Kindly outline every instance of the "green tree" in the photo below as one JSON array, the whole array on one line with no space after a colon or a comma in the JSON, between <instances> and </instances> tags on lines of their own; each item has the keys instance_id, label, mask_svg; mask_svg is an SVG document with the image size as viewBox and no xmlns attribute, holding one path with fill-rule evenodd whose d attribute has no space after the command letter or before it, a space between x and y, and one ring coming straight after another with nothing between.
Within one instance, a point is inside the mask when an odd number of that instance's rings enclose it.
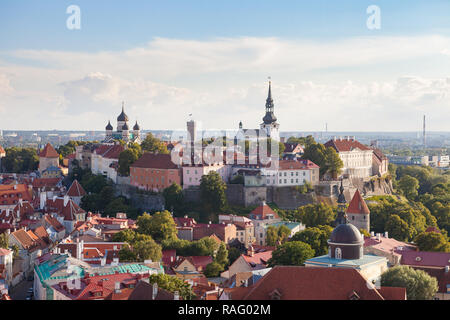
<instances>
[{"instance_id":1,"label":"green tree","mask_svg":"<svg viewBox=\"0 0 450 320\"><path fill-rule=\"evenodd\" d=\"M388 219L385 227L386 229L392 237L400 241L408 241L408 239L410 239L412 235L412 231L406 222L397 215L393 213Z\"/></svg>"},{"instance_id":2,"label":"green tree","mask_svg":"<svg viewBox=\"0 0 450 320\"><path fill-rule=\"evenodd\" d=\"M430 276L425 272L421 270L416 270L407 266L397 266L389 269L381 275L381 287L401 287L406 288L407 300L431 300L438 290L438 286L436 278Z\"/></svg>"},{"instance_id":3,"label":"green tree","mask_svg":"<svg viewBox=\"0 0 450 320\"><path fill-rule=\"evenodd\" d=\"M136 233L134 230L130 229L125 229L113 235L112 240L114 242L126 242L126 243L130 244L134 243L136 237Z\"/></svg>"},{"instance_id":4,"label":"green tree","mask_svg":"<svg viewBox=\"0 0 450 320\"><path fill-rule=\"evenodd\" d=\"M9 247L9 237L7 233L6 232L1 234L0 235L0 248L8 249Z\"/></svg>"},{"instance_id":5,"label":"green tree","mask_svg":"<svg viewBox=\"0 0 450 320\"><path fill-rule=\"evenodd\" d=\"M332 207L322 202L318 204L311 204L304 206L298 208L295 216L295 220L299 221L306 225L306 227L312 227L322 225L329 225L334 221L335 217L335 213Z\"/></svg>"},{"instance_id":6,"label":"green tree","mask_svg":"<svg viewBox=\"0 0 450 320\"><path fill-rule=\"evenodd\" d=\"M336 179L340 173L342 168L343 168L343 163L341 159L335 149L331 147L327 147L324 153L324 157L325 157L324 161L324 165L326 169L326 172L330 174L332 177Z\"/></svg>"},{"instance_id":7,"label":"green tree","mask_svg":"<svg viewBox=\"0 0 450 320\"><path fill-rule=\"evenodd\" d=\"M123 262L134 262L138 260L137 255L131 248L129 245L124 245L119 252L119 260Z\"/></svg>"},{"instance_id":8,"label":"green tree","mask_svg":"<svg viewBox=\"0 0 450 320\"><path fill-rule=\"evenodd\" d=\"M304 154L302 155L302 159L310 160L311 161L320 167L319 174L320 172L320 176L322 176L327 172L328 168L325 163L326 163L326 149L324 145L319 143L315 143L308 145L304 150Z\"/></svg>"},{"instance_id":9,"label":"green tree","mask_svg":"<svg viewBox=\"0 0 450 320\"><path fill-rule=\"evenodd\" d=\"M315 253L309 244L303 242L297 241L290 241L292 242L287 242L277 247L272 253L272 258L268 260L268 264L271 268L276 265L303 265L305 261L313 257L314 257Z\"/></svg>"},{"instance_id":10,"label":"green tree","mask_svg":"<svg viewBox=\"0 0 450 320\"><path fill-rule=\"evenodd\" d=\"M228 249L228 260L229 258L228 265L229 265L233 264L236 259L240 257L241 253L242 254L240 250L234 247L232 247Z\"/></svg>"},{"instance_id":11,"label":"green tree","mask_svg":"<svg viewBox=\"0 0 450 320\"><path fill-rule=\"evenodd\" d=\"M225 267L228 265L228 251L225 245L225 243L221 242L218 249L217 253L215 257L215 262Z\"/></svg>"},{"instance_id":12,"label":"green tree","mask_svg":"<svg viewBox=\"0 0 450 320\"><path fill-rule=\"evenodd\" d=\"M145 213L139 217L138 216L137 223L138 227L137 232L140 233L150 235L155 241L160 242L164 240L177 238L177 234L176 225L169 211L166 210L161 212L157 212L152 216L147 213Z\"/></svg>"},{"instance_id":13,"label":"green tree","mask_svg":"<svg viewBox=\"0 0 450 320\"><path fill-rule=\"evenodd\" d=\"M215 261L207 265L203 273L207 277L218 277L223 270L224 270L224 266L223 265Z\"/></svg>"},{"instance_id":14,"label":"green tree","mask_svg":"<svg viewBox=\"0 0 450 320\"><path fill-rule=\"evenodd\" d=\"M138 261L142 261L150 259L153 261L160 261L162 254L161 246L156 243L153 239L146 239L148 240L143 240L135 242L133 245L133 252L136 254Z\"/></svg>"},{"instance_id":15,"label":"green tree","mask_svg":"<svg viewBox=\"0 0 450 320\"><path fill-rule=\"evenodd\" d=\"M179 212L182 211L184 199L184 197L181 186L174 182L168 187L163 190L163 196L165 200L165 207L168 209L172 209L172 207L175 212Z\"/></svg>"},{"instance_id":16,"label":"green tree","mask_svg":"<svg viewBox=\"0 0 450 320\"><path fill-rule=\"evenodd\" d=\"M433 232L422 232L415 238L415 242L418 246L420 251L424 251L445 252L450 252L450 243L445 235L441 233Z\"/></svg>"},{"instance_id":17,"label":"green tree","mask_svg":"<svg viewBox=\"0 0 450 320\"><path fill-rule=\"evenodd\" d=\"M122 176L129 176L130 172L130 167L135 161L139 159L140 155L141 155L138 148L127 148L127 149L121 152L119 156L119 159L118 164L119 164L118 173Z\"/></svg>"},{"instance_id":18,"label":"green tree","mask_svg":"<svg viewBox=\"0 0 450 320\"><path fill-rule=\"evenodd\" d=\"M33 148L23 148L14 147L5 149L6 154L2 161L2 166L6 172L19 173L26 173L32 171L37 170L39 162L39 158L35 149Z\"/></svg>"},{"instance_id":19,"label":"green tree","mask_svg":"<svg viewBox=\"0 0 450 320\"><path fill-rule=\"evenodd\" d=\"M275 226L268 226L267 230L266 231L266 241L268 246L275 246L285 241L289 236L291 232L291 231L287 226L283 225L277 227Z\"/></svg>"},{"instance_id":20,"label":"green tree","mask_svg":"<svg viewBox=\"0 0 450 320\"><path fill-rule=\"evenodd\" d=\"M207 213L217 213L221 211L227 204L226 196L225 192L227 187L225 183L217 172L212 171L205 175L201 179L200 186L201 196L201 200Z\"/></svg>"},{"instance_id":21,"label":"green tree","mask_svg":"<svg viewBox=\"0 0 450 320\"><path fill-rule=\"evenodd\" d=\"M184 300L188 300L195 299L195 295L191 289L189 284L178 278L170 275L164 274L154 274L149 277L149 284L157 283L158 287L166 290L173 293L177 290L179 294Z\"/></svg>"},{"instance_id":22,"label":"green tree","mask_svg":"<svg viewBox=\"0 0 450 320\"><path fill-rule=\"evenodd\" d=\"M309 227L302 231L295 234L291 239L291 241L300 241L309 244L314 251L316 256L325 255L328 251L328 244L327 242L333 230L331 226L326 225L320 226L315 227Z\"/></svg>"},{"instance_id":23,"label":"green tree","mask_svg":"<svg viewBox=\"0 0 450 320\"><path fill-rule=\"evenodd\" d=\"M399 180L398 184L398 188L402 191L403 195L410 200L414 200L416 196L417 198L419 186L419 181L415 178L411 176L407 175L405 175Z\"/></svg>"},{"instance_id":24,"label":"green tree","mask_svg":"<svg viewBox=\"0 0 450 320\"><path fill-rule=\"evenodd\" d=\"M141 144L142 150L153 153L168 154L169 152L166 145L162 142L158 138L154 137L152 133L148 133L145 138L142 142Z\"/></svg>"}]
</instances>

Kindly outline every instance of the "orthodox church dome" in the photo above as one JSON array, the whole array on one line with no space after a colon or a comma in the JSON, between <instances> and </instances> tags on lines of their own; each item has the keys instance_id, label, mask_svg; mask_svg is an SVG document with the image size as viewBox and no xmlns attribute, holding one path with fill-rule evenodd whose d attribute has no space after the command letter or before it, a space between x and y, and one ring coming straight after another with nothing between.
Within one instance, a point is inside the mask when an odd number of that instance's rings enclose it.
<instances>
[{"instance_id":1,"label":"orthodox church dome","mask_svg":"<svg viewBox=\"0 0 450 320\"><path fill-rule=\"evenodd\" d=\"M136 120L136 123L133 128L133 130L140 130L140 128Z\"/></svg>"},{"instance_id":2,"label":"orthodox church dome","mask_svg":"<svg viewBox=\"0 0 450 320\"><path fill-rule=\"evenodd\" d=\"M117 121L122 121L126 122L130 120L129 119L127 115L125 114L124 110L124 106L122 103L122 111L118 117L117 116Z\"/></svg>"},{"instance_id":3,"label":"orthodox church dome","mask_svg":"<svg viewBox=\"0 0 450 320\"><path fill-rule=\"evenodd\" d=\"M105 129L108 130L113 130L113 128L111 124L110 125L110 121L109 120L108 124Z\"/></svg>"},{"instance_id":4,"label":"orthodox church dome","mask_svg":"<svg viewBox=\"0 0 450 320\"><path fill-rule=\"evenodd\" d=\"M129 128L126 122L122 127L122 130L126 131L124 130L129 130Z\"/></svg>"}]
</instances>

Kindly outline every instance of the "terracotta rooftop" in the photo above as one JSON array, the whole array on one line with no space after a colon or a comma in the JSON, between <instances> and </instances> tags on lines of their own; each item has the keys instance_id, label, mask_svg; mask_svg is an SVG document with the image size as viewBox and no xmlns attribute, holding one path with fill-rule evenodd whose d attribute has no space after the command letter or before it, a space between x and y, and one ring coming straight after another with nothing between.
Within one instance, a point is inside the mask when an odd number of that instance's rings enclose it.
<instances>
[{"instance_id":1,"label":"terracotta rooftop","mask_svg":"<svg viewBox=\"0 0 450 320\"><path fill-rule=\"evenodd\" d=\"M43 150L39 153L39 157L50 158L58 158L59 156L59 155L52 145L49 143L47 143Z\"/></svg>"},{"instance_id":2,"label":"terracotta rooftop","mask_svg":"<svg viewBox=\"0 0 450 320\"><path fill-rule=\"evenodd\" d=\"M436 252L414 251L407 251L402 253L402 257L400 262L402 265L419 266L426 266L441 267L450 266L450 253L442 252Z\"/></svg>"},{"instance_id":3,"label":"terracotta rooftop","mask_svg":"<svg viewBox=\"0 0 450 320\"><path fill-rule=\"evenodd\" d=\"M162 154L144 153L138 160L131 165L131 167L142 168L166 169L176 169L180 168L176 164L172 162L170 154Z\"/></svg>"},{"instance_id":4,"label":"terracotta rooftop","mask_svg":"<svg viewBox=\"0 0 450 320\"><path fill-rule=\"evenodd\" d=\"M86 193L85 191L78 181L78 180L75 179L71 185L68 191L67 190L67 195L71 197L81 197L85 195L86 195Z\"/></svg>"},{"instance_id":5,"label":"terracotta rooftop","mask_svg":"<svg viewBox=\"0 0 450 320\"><path fill-rule=\"evenodd\" d=\"M376 288L369 288L367 281L357 270L344 268L329 268L293 266L276 266L260 279L242 300L269 300L273 299L288 300L350 300L354 299L365 300L386 300ZM390 292L387 296L404 299L403 295L396 292L394 295L389 288Z\"/></svg>"},{"instance_id":6,"label":"terracotta rooftop","mask_svg":"<svg viewBox=\"0 0 450 320\"><path fill-rule=\"evenodd\" d=\"M323 145L326 147L332 147L338 152L344 152L351 151L355 149L359 149L363 151L371 150L373 150L368 147L353 139L338 139L334 140L330 140Z\"/></svg>"},{"instance_id":7,"label":"terracotta rooftop","mask_svg":"<svg viewBox=\"0 0 450 320\"><path fill-rule=\"evenodd\" d=\"M346 211L351 214L370 214L370 211L367 205L361 195L358 189L357 189Z\"/></svg>"},{"instance_id":8,"label":"terracotta rooftop","mask_svg":"<svg viewBox=\"0 0 450 320\"><path fill-rule=\"evenodd\" d=\"M307 170L315 168L319 168L320 167L309 160L279 160L279 169L282 170Z\"/></svg>"},{"instance_id":9,"label":"terracotta rooftop","mask_svg":"<svg viewBox=\"0 0 450 320\"><path fill-rule=\"evenodd\" d=\"M277 219L279 218L278 214L271 209L267 204L263 204L254 209L250 214L251 215L255 215L259 217L260 219L264 219L268 216L267 215L271 214Z\"/></svg>"},{"instance_id":10,"label":"terracotta rooftop","mask_svg":"<svg viewBox=\"0 0 450 320\"><path fill-rule=\"evenodd\" d=\"M104 158L115 159L119 159L119 154L126 149L123 146L119 145L101 145L96 148L94 152Z\"/></svg>"}]
</instances>

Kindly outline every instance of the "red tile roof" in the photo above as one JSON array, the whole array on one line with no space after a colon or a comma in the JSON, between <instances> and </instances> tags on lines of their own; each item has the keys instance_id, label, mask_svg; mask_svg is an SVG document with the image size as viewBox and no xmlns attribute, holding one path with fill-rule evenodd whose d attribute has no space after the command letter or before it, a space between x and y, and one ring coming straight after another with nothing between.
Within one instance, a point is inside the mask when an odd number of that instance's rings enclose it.
<instances>
[{"instance_id":1,"label":"red tile roof","mask_svg":"<svg viewBox=\"0 0 450 320\"><path fill-rule=\"evenodd\" d=\"M50 158L58 158L59 156L59 155L52 145L49 143L47 143L43 150L39 153L39 157Z\"/></svg>"},{"instance_id":2,"label":"red tile roof","mask_svg":"<svg viewBox=\"0 0 450 320\"><path fill-rule=\"evenodd\" d=\"M195 225L196 223L196 222L194 218L180 217L175 217L173 218L178 228L179 227L191 227Z\"/></svg>"},{"instance_id":3,"label":"red tile roof","mask_svg":"<svg viewBox=\"0 0 450 320\"><path fill-rule=\"evenodd\" d=\"M18 203L20 198L24 201L32 201L32 190L27 185L23 184L12 184L6 185L2 184L0 187L0 205L12 205Z\"/></svg>"},{"instance_id":4,"label":"red tile roof","mask_svg":"<svg viewBox=\"0 0 450 320\"><path fill-rule=\"evenodd\" d=\"M402 265L419 266L426 266L441 267L450 266L450 253L442 252L436 252L414 251L407 251L402 253L402 257L400 262Z\"/></svg>"},{"instance_id":5,"label":"red tile roof","mask_svg":"<svg viewBox=\"0 0 450 320\"><path fill-rule=\"evenodd\" d=\"M69 199L65 207L64 204L64 198L56 198L55 200L51 199L47 199L46 206L47 206L47 210L48 212L57 213L62 216L63 216L65 221L71 221L76 220L75 214L84 213L86 213L83 209L78 206L73 200Z\"/></svg>"},{"instance_id":6,"label":"red tile roof","mask_svg":"<svg viewBox=\"0 0 450 320\"><path fill-rule=\"evenodd\" d=\"M249 255L242 254L243 259L247 262L250 267L255 270L261 269L266 267L267 265L268 260L272 257L272 252L274 251L264 251L262 252L257 252L252 255L253 256Z\"/></svg>"},{"instance_id":7,"label":"red tile roof","mask_svg":"<svg viewBox=\"0 0 450 320\"><path fill-rule=\"evenodd\" d=\"M0 144L0 154L6 153L6 152L2 146Z\"/></svg>"},{"instance_id":8,"label":"red tile roof","mask_svg":"<svg viewBox=\"0 0 450 320\"><path fill-rule=\"evenodd\" d=\"M85 195L86 195L86 193L82 186L79 184L78 180L75 179L71 185L67 193L68 196L73 197L81 197Z\"/></svg>"},{"instance_id":9,"label":"red tile roof","mask_svg":"<svg viewBox=\"0 0 450 320\"><path fill-rule=\"evenodd\" d=\"M346 139L338 139L334 140L330 140L323 145L326 147L332 147L338 152L342 152L351 151L355 149L359 149L364 151L371 150L370 148L353 139L348 140Z\"/></svg>"},{"instance_id":10,"label":"red tile roof","mask_svg":"<svg viewBox=\"0 0 450 320\"><path fill-rule=\"evenodd\" d=\"M347 209L347 213L354 214L370 214L370 211L367 205L361 195L358 189L357 189Z\"/></svg>"},{"instance_id":11,"label":"red tile roof","mask_svg":"<svg viewBox=\"0 0 450 320\"><path fill-rule=\"evenodd\" d=\"M273 214L274 218L278 219L279 217L277 213L270 208L267 204L262 204L264 205L259 206L253 210L250 214L253 215L255 215L261 218L261 219L265 219L266 218L268 214Z\"/></svg>"},{"instance_id":12,"label":"red tile roof","mask_svg":"<svg viewBox=\"0 0 450 320\"><path fill-rule=\"evenodd\" d=\"M144 153L137 161L133 163L130 167L143 168L166 169L179 169L179 166L172 162L170 154L162 154Z\"/></svg>"},{"instance_id":13,"label":"red tile roof","mask_svg":"<svg viewBox=\"0 0 450 320\"><path fill-rule=\"evenodd\" d=\"M55 218L49 215L45 215L45 221L52 226L55 231L60 232L65 229L63 225Z\"/></svg>"},{"instance_id":14,"label":"red tile roof","mask_svg":"<svg viewBox=\"0 0 450 320\"><path fill-rule=\"evenodd\" d=\"M33 188L52 187L57 187L57 186L62 179L63 178L37 178L33 180L32 184Z\"/></svg>"},{"instance_id":15,"label":"red tile roof","mask_svg":"<svg viewBox=\"0 0 450 320\"><path fill-rule=\"evenodd\" d=\"M282 300L350 300L353 296L363 300L384 300L384 298L378 290L374 288L369 288L367 281L357 270L348 268L329 268L293 266L276 266L253 286L248 294L242 300L269 300L274 298L278 298ZM399 298L396 293L395 298Z\"/></svg>"},{"instance_id":16,"label":"red tile roof","mask_svg":"<svg viewBox=\"0 0 450 320\"><path fill-rule=\"evenodd\" d=\"M320 167L309 160L305 160L299 159L301 160L279 160L279 169L282 170L309 170L314 168L318 168Z\"/></svg>"},{"instance_id":17,"label":"red tile roof","mask_svg":"<svg viewBox=\"0 0 450 320\"><path fill-rule=\"evenodd\" d=\"M119 145L101 145L96 148L94 152L99 155L100 155L104 158L115 159L119 159L119 157L120 153L124 151L125 149L123 146Z\"/></svg>"}]
</instances>

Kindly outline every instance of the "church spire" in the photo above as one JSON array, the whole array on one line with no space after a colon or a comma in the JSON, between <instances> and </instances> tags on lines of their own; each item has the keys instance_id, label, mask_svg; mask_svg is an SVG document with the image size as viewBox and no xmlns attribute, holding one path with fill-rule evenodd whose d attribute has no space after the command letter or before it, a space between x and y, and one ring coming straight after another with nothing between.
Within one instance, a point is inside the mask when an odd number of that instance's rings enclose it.
<instances>
[{"instance_id":1,"label":"church spire","mask_svg":"<svg viewBox=\"0 0 450 320\"><path fill-rule=\"evenodd\" d=\"M344 193L343 180L342 178L341 180L341 184L339 189L340 193L337 200L338 206L337 213L337 217L335 221L335 225L337 226L341 224L347 224L348 222L348 218L346 212L346 201Z\"/></svg>"},{"instance_id":2,"label":"church spire","mask_svg":"<svg viewBox=\"0 0 450 320\"><path fill-rule=\"evenodd\" d=\"M269 82L268 95L267 97L265 106L266 112L265 116L263 118L264 123L267 124L271 124L275 122L276 122L277 119L274 114L274 105L272 97L271 88L271 81L269 76Z\"/></svg>"}]
</instances>

